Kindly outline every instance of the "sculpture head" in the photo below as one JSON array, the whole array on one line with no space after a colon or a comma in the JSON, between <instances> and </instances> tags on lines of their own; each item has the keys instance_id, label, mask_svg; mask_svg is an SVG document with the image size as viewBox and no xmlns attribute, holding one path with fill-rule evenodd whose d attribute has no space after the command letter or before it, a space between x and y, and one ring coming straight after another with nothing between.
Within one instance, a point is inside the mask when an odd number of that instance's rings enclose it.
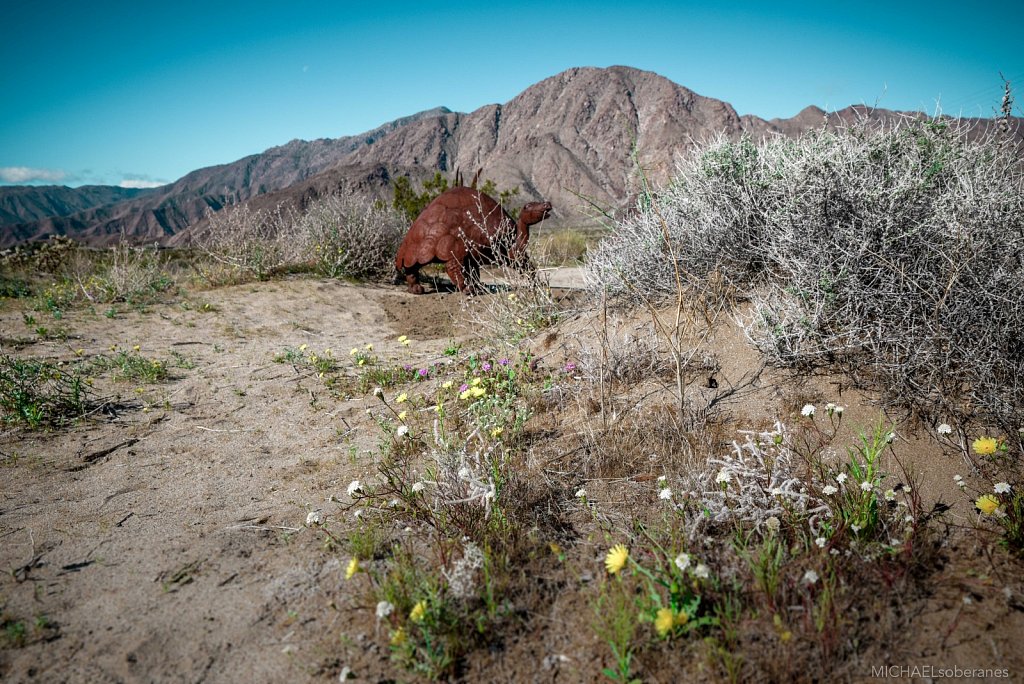
<instances>
[{"instance_id":1,"label":"sculpture head","mask_svg":"<svg viewBox=\"0 0 1024 684\"><path fill-rule=\"evenodd\" d=\"M542 221L550 215L552 211L552 207L551 202L531 202L526 204L521 211L520 216L520 220L524 225L528 226L536 224Z\"/></svg>"}]
</instances>

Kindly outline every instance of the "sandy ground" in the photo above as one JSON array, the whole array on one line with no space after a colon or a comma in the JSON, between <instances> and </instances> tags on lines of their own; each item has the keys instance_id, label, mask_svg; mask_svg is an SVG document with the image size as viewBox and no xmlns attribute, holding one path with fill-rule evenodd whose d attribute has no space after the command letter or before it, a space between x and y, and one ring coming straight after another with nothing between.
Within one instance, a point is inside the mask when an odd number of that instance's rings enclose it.
<instances>
[{"instance_id":1,"label":"sandy ground","mask_svg":"<svg viewBox=\"0 0 1024 684\"><path fill-rule=\"evenodd\" d=\"M340 555L323 550L324 534L304 525L310 510L334 516L348 482L372 475L371 452L378 434L364 414L371 397L335 398L314 378L273 357L303 344L347 358L349 348L373 343L376 353L424 364L441 359L444 346L463 335L461 295L445 292L415 298L399 288L303 279L244 285L190 294L186 301L123 312L112 319L83 310L69 311L61 322L70 337L27 345L17 354L53 358L91 357L137 346L149 358L185 360L162 385L100 382L97 393L120 400L72 428L47 432L12 430L0 435L0 568L0 602L6 614L30 621L45 615L50 625L31 631L27 645L0 650L0 678L7 682L273 682L335 679L345 665L375 681L389 671L387 651L380 647L364 594L345 589ZM1017 667L1021 659L1007 644L1021 635L1020 610L998 596L1011 581L992 575L974 587L987 612L970 622L977 607L960 602L962 587L936 593L931 629L951 634L938 653L949 655L957 644L967 643L963 660L987 651ZM533 681L587 681L595 671L553 625L545 641L509 645L502 672ZM766 421L778 405L804 395L831 401L839 389L826 378L796 389L768 381L730 410ZM965 471L956 460L925 458L931 444L924 440L910 450L928 464L931 498L949 497L952 474ZM756 353L733 336L719 347L733 365L722 369L722 377L741 377ZM12 354L12 341L30 334L19 309L0 311L4 351ZM878 409L847 391L852 423L871 424ZM578 318L556 344L569 356L587 327ZM561 672L544 659L569 652L579 667ZM554 273L552 285L578 285L578 271ZM477 681L489 681L487 655L475 663ZM964 623L979 627L966 638L956 631ZM415 341L408 351L396 341L403 333ZM914 648L923 655L933 640ZM980 624L1001 625L989 634Z\"/></svg>"}]
</instances>

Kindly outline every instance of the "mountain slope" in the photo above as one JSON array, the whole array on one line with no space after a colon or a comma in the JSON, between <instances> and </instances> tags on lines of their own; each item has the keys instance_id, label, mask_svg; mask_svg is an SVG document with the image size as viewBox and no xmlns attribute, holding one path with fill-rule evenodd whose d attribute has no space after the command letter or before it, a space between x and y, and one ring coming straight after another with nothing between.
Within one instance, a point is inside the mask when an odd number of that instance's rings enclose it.
<instances>
[{"instance_id":1,"label":"mountain slope","mask_svg":"<svg viewBox=\"0 0 1024 684\"><path fill-rule=\"evenodd\" d=\"M141 189L125 188L114 186L83 186L75 188L52 186L0 186L0 226L18 223L35 221L53 216L62 216L97 207L134 198L152 191Z\"/></svg>"}]
</instances>

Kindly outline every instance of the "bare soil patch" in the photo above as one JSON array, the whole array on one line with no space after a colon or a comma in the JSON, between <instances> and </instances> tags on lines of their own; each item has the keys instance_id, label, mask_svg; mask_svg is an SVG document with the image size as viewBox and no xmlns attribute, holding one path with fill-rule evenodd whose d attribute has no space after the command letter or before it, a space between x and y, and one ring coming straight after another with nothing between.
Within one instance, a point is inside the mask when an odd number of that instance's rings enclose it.
<instances>
[{"instance_id":1,"label":"bare soil patch","mask_svg":"<svg viewBox=\"0 0 1024 684\"><path fill-rule=\"evenodd\" d=\"M314 375L274 357L303 345L348 363L349 350L371 344L377 354L423 366L444 361L448 344L470 340L472 307L485 305L487 296L475 302L446 291L415 297L398 288L298 278L191 293L184 300L127 311L110 318L81 309L66 312L61 322L68 336L15 345L10 341L31 337L16 301L0 311L4 352L34 358L89 360L125 348L169 364L170 380L152 385L97 376L95 393L109 400L105 407L69 428L35 432L11 428L0 436L0 567L0 604L8 624L25 623L25 639L0 645L0 677L9 682L240 681L328 681L348 667L361 681L416 679L394 664L361 577L345 581L345 555L329 542L353 528L353 515L338 504L351 480L372 478L379 431L365 411L376 400L349 387L328 388ZM593 516L573 504L574 489L583 485L604 516L625 521L641 507L658 505L654 481L663 466L654 452L636 452L631 463L606 464L613 474L584 473L580 434L595 409L578 396L530 419L524 473L559 482L567 501L557 505L565 558L559 565L544 560L540 579L560 588L546 615L534 614L492 650L472 654L459 673L465 681L595 681L609 661L606 649L588 628L594 615L582 592L598 577L607 540L597 533ZM1014 644L1024 632L1020 563L992 556L990 546L960 542L941 551L932 595L892 610L910 614L914 628L873 663L858 662L847 678L865 679L872 665L895 664L1008 668L1015 678L1024 673L1024 660ZM873 397L833 376L802 377L759 368L759 357L734 327L725 327L714 342L722 364L708 373L718 387L744 387L724 403L726 429L698 452L728 448L735 429L797 419L804 402L841 401L848 407L840 444L880 419ZM893 416L905 463L920 475L926 500L956 503L950 522L965 525L973 518L951 476L968 470L942 452L922 428ZM557 372L594 345L596 317L578 311L530 341L542 369ZM720 677L699 663L683 674L648 662L640 664L651 681ZM552 281L565 306L572 302L579 272L565 271ZM325 531L305 524L309 512L326 515ZM851 615L847 619L873 624L887 616ZM413 339L408 349L398 342L400 334Z\"/></svg>"}]
</instances>

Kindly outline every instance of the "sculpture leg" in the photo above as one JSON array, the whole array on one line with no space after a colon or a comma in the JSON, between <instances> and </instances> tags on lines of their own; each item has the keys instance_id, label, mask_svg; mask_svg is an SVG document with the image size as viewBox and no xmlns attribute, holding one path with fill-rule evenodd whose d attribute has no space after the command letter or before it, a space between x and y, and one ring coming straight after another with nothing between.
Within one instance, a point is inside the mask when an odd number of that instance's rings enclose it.
<instances>
[{"instance_id":1,"label":"sculpture leg","mask_svg":"<svg viewBox=\"0 0 1024 684\"><path fill-rule=\"evenodd\" d=\"M464 275L463 264L459 259L451 258L446 263L446 271L456 289L466 294L472 294L467 287L467 283Z\"/></svg>"},{"instance_id":2,"label":"sculpture leg","mask_svg":"<svg viewBox=\"0 0 1024 684\"><path fill-rule=\"evenodd\" d=\"M424 289L422 285L419 281L418 273L419 269L418 267L406 268L404 278L410 293L419 295L424 293Z\"/></svg>"}]
</instances>

